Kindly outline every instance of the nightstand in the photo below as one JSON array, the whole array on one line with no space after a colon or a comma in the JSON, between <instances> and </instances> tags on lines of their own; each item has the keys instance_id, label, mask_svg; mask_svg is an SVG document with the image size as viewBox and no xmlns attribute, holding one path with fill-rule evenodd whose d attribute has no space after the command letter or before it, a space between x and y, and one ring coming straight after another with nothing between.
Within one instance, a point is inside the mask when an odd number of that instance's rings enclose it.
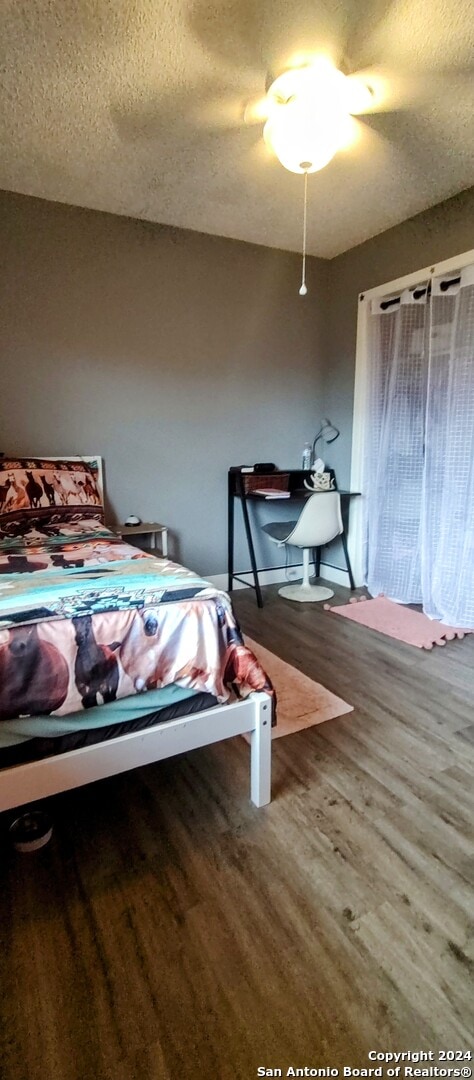
<instances>
[{"instance_id":1,"label":"nightstand","mask_svg":"<svg viewBox=\"0 0 474 1080\"><path fill-rule=\"evenodd\" d=\"M157 534L161 535L161 553L164 558L168 558L168 531L167 526L154 522L141 522L140 524L128 526L115 523L110 527L112 531L123 538L142 535L146 536L151 534L151 547L154 552L157 546Z\"/></svg>"}]
</instances>

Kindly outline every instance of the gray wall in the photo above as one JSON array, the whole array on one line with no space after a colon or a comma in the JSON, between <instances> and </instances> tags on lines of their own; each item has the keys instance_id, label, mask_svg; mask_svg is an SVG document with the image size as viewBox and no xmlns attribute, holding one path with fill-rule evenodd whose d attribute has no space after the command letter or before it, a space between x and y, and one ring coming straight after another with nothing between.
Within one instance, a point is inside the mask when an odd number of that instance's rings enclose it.
<instances>
[{"instance_id":1,"label":"gray wall","mask_svg":"<svg viewBox=\"0 0 474 1080\"><path fill-rule=\"evenodd\" d=\"M321 417L327 414L341 430L341 439L321 452L336 471L341 487L349 484L357 305L359 292L474 247L474 188L329 261L310 259L307 298L298 297L300 257L289 253L0 192L0 352L2 371L0 402L0 449L8 453L103 454L111 509L118 520L132 512L166 522L172 531L174 556L204 574L224 573L226 565L226 476L228 465L270 459L285 467L299 467L303 442L312 438ZM259 534L259 556L267 565L280 561L279 553ZM239 526L237 563L241 570L249 566ZM262 506L262 516L287 516L284 507Z\"/></svg>"},{"instance_id":2,"label":"gray wall","mask_svg":"<svg viewBox=\"0 0 474 1080\"><path fill-rule=\"evenodd\" d=\"M329 263L330 286L326 328L326 357L323 399L324 411L341 430L341 437L330 447L325 449L327 462L335 468L340 486L349 486L358 295L364 291L474 248L474 187L338 256Z\"/></svg>"},{"instance_id":3,"label":"gray wall","mask_svg":"<svg viewBox=\"0 0 474 1080\"><path fill-rule=\"evenodd\" d=\"M299 467L303 442L312 438L321 409L322 318L325 307L327 263L311 258L308 273L310 292L304 302L298 295L301 258L288 253L62 205L4 192L0 194L1 307L0 326L1 387L0 402L0 449L10 454L103 454L111 508L120 521L130 512L167 523L173 532L172 555L204 574L220 573L226 569L226 473L229 465L270 459L285 467ZM239 568L248 567L248 558L240 543Z\"/></svg>"}]
</instances>

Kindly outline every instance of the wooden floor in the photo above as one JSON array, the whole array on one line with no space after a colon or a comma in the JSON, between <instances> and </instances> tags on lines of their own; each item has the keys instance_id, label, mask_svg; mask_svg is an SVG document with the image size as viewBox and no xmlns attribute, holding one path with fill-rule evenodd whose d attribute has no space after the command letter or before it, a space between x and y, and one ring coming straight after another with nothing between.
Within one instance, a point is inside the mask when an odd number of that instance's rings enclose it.
<instances>
[{"instance_id":1,"label":"wooden floor","mask_svg":"<svg viewBox=\"0 0 474 1080\"><path fill-rule=\"evenodd\" d=\"M37 855L21 856L2 849L0 973L3 1015L1 1057L4 1080L182 1080L254 1078L258 1068L369 1066L367 1051L472 1048L472 977L474 968L473 853L474 636L425 652L398 643L311 606L281 601L273 588L265 591L266 606L259 612L249 590L235 593L235 605L245 632L356 706L354 713L274 742L274 802L259 812L248 803L248 745L240 738L52 799L55 828L52 844Z\"/></svg>"}]
</instances>

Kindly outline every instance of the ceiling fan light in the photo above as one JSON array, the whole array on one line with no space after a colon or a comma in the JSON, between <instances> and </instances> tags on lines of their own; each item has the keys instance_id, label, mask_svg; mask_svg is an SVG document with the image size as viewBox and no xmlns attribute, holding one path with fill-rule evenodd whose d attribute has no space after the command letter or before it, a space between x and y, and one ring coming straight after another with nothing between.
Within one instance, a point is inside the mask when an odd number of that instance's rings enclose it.
<instances>
[{"instance_id":1,"label":"ceiling fan light","mask_svg":"<svg viewBox=\"0 0 474 1080\"><path fill-rule=\"evenodd\" d=\"M316 172L328 164L340 147L347 144L348 111L344 101L346 77L321 57L318 62L299 69L288 69L273 82L268 91L268 119L264 129L264 141L274 152L283 166L294 173Z\"/></svg>"},{"instance_id":2,"label":"ceiling fan light","mask_svg":"<svg viewBox=\"0 0 474 1080\"><path fill-rule=\"evenodd\" d=\"M294 173L301 174L306 172L311 173L318 171L328 164L336 152L337 148L332 138L326 137L322 138L318 137L318 132L296 130L289 125L282 125L268 120L264 128L264 138L266 143L286 169Z\"/></svg>"},{"instance_id":3,"label":"ceiling fan light","mask_svg":"<svg viewBox=\"0 0 474 1080\"><path fill-rule=\"evenodd\" d=\"M274 106L285 104L296 96L301 91L301 73L307 69L292 68L285 71L274 80L269 87L267 95L270 109Z\"/></svg>"}]
</instances>

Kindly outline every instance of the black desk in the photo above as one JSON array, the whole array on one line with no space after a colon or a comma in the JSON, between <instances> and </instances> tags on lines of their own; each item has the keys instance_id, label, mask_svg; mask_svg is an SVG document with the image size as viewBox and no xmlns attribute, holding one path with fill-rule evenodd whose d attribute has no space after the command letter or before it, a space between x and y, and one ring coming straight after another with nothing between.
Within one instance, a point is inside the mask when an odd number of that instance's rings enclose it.
<instances>
[{"instance_id":1,"label":"black desk","mask_svg":"<svg viewBox=\"0 0 474 1080\"><path fill-rule=\"evenodd\" d=\"M282 493L282 497L269 500L253 491L246 491L244 484L246 475L253 477L257 474L244 474L237 468L230 468L228 474L228 591L232 590L233 580L241 581L245 580L234 572L234 508L236 499L240 500L254 584L250 586L255 589L258 607L264 607L258 573L273 567L257 567L248 504L263 503L278 501L279 505L296 501L303 501L316 493L304 487L304 479L310 480L311 470L278 470L271 475L276 476L283 474L288 475L288 484L289 496ZM341 510L344 528L341 539L351 590L355 587L347 546L347 523L350 498L360 493L340 490ZM317 549L315 559L316 576L319 575L321 555L321 549ZM261 476L261 487L267 487L266 476ZM327 470L334 476L332 470Z\"/></svg>"}]
</instances>

